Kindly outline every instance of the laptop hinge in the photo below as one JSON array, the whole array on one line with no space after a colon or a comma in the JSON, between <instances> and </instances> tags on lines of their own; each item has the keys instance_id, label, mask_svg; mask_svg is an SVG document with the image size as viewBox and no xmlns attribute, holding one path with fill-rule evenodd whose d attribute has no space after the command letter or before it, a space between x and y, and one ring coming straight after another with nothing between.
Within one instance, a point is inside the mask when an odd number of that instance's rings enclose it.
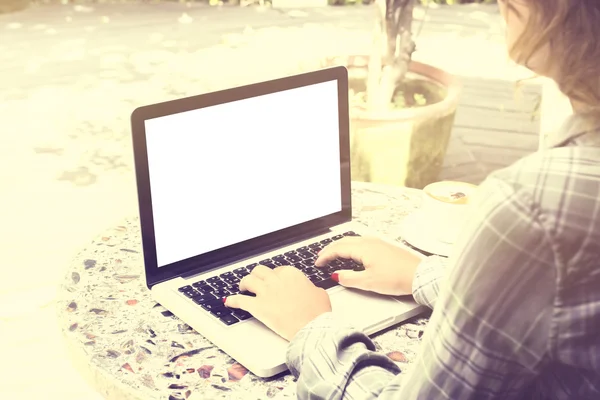
<instances>
[{"instance_id":1,"label":"laptop hinge","mask_svg":"<svg viewBox=\"0 0 600 400\"><path fill-rule=\"evenodd\" d=\"M278 249L279 248L287 246L294 243L299 242L318 236L330 233L332 232L330 228L326 228L316 231L312 231L308 233L296 236L287 240L275 241L270 246L263 246L255 250L227 258L223 258L216 262L202 266L202 271L200 272L195 268L189 272L183 273L179 276L185 279L192 277L201 273L204 273L216 268L222 267L236 262Z\"/></svg>"}]
</instances>

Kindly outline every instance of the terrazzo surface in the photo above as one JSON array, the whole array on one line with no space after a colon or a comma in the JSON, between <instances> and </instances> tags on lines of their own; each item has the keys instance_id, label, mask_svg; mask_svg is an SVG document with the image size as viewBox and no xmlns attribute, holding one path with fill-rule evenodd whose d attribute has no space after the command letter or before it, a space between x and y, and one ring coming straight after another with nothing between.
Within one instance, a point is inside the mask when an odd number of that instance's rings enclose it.
<instances>
[{"instance_id":1,"label":"terrazzo surface","mask_svg":"<svg viewBox=\"0 0 600 400\"><path fill-rule=\"evenodd\" d=\"M75 365L95 389L108 398L131 399L238 399L295 398L295 380L289 373L266 379L256 377L167 310L153 301L145 284L138 218L130 218L99 236L78 254L70 266L61 285L57 305L59 321ZM403 218L418 208L421 200L421 191L360 183L353 183L353 213L355 220L382 234L399 240L399 227ZM374 337L378 350L385 353L406 371L414 359L427 322L427 318L419 317Z\"/></svg>"}]
</instances>

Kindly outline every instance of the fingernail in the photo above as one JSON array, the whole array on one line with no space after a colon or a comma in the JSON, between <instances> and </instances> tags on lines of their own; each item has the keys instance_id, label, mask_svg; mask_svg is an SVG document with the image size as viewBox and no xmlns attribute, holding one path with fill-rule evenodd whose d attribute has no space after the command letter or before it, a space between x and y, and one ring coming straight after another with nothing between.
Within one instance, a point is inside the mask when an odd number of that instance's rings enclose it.
<instances>
[{"instance_id":1,"label":"fingernail","mask_svg":"<svg viewBox=\"0 0 600 400\"><path fill-rule=\"evenodd\" d=\"M333 281L334 279L334 281L339 283L339 276L338 272L334 272L335 273L332 273L331 278Z\"/></svg>"},{"instance_id":2,"label":"fingernail","mask_svg":"<svg viewBox=\"0 0 600 400\"><path fill-rule=\"evenodd\" d=\"M225 298L222 298L223 303L225 304L227 300L227 297L223 297Z\"/></svg>"}]
</instances>

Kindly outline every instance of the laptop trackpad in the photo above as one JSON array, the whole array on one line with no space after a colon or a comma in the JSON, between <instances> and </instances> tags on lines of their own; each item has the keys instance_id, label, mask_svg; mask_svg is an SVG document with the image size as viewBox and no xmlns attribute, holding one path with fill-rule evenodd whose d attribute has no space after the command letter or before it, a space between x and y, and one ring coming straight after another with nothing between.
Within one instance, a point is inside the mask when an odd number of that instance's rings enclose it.
<instances>
[{"instance_id":1,"label":"laptop trackpad","mask_svg":"<svg viewBox=\"0 0 600 400\"><path fill-rule=\"evenodd\" d=\"M330 294L333 313L343 321L359 329L364 330L385 322L399 315L402 311L403 307L399 302L392 298L370 292L358 291L350 289L345 289Z\"/></svg>"}]
</instances>

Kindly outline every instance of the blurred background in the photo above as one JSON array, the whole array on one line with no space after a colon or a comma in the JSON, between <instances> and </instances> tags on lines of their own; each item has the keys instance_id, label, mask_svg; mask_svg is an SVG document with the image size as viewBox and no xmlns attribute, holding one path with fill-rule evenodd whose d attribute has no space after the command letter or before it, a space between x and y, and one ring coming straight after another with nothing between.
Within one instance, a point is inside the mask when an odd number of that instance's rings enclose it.
<instances>
[{"instance_id":1,"label":"blurred background","mask_svg":"<svg viewBox=\"0 0 600 400\"><path fill-rule=\"evenodd\" d=\"M71 259L99 234L137 212L129 118L134 107L283 76L318 68L327 57L371 54L377 9L370 1L282 0L179 1L129 0L118 1L24 0L0 0L0 246L2 278L0 282L0 377L0 398L27 398L96 399L101 398L83 382L65 354L53 302L60 282ZM463 87L443 151L438 179L455 179L479 183L490 172L536 150L542 133L554 128L569 108L553 86L507 61L503 28L496 4L491 1L423 0L415 5L412 24L416 49L411 58L435 67L461 80Z\"/></svg>"}]
</instances>

